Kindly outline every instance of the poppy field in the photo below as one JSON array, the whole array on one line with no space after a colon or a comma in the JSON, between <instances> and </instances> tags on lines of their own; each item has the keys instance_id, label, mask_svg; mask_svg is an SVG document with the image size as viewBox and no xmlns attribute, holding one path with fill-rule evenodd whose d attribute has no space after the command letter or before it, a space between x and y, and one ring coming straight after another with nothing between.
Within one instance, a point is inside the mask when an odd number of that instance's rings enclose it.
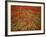
<instances>
[{"instance_id":1,"label":"poppy field","mask_svg":"<svg viewBox=\"0 0 46 37\"><path fill-rule=\"evenodd\" d=\"M23 6L11 5L11 31L26 31L37 30L41 30L41 7L39 6Z\"/></svg>"}]
</instances>

